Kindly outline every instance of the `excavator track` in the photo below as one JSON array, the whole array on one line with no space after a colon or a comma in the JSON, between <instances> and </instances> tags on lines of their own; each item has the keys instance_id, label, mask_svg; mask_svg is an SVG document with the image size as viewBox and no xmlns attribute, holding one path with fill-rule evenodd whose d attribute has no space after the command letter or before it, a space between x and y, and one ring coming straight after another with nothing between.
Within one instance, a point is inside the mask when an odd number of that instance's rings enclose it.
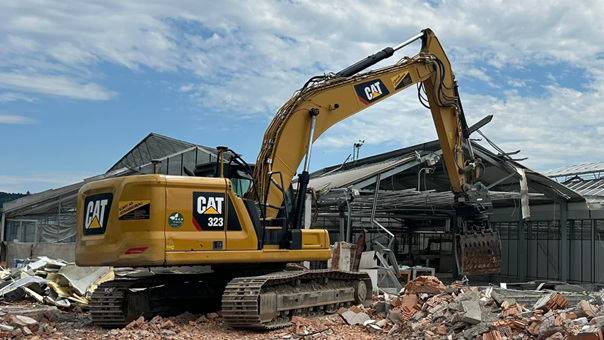
<instances>
[{"instance_id":1,"label":"excavator track","mask_svg":"<svg viewBox=\"0 0 604 340\"><path fill-rule=\"evenodd\" d=\"M177 315L186 311L193 313L204 313L220 310L221 302L223 319L230 327L260 330L276 329L289 326L292 316L314 317L336 312L339 307L355 304L370 305L372 296L372 286L370 278L366 273L319 270L304 271L298 270L266 270L250 271L242 270L236 273L244 277L230 278L224 271L220 272L193 275L173 274L157 275L140 278L121 278L101 284L93 293L90 304L91 317L94 324L104 328L121 328L142 315L148 319L156 315L168 316Z\"/></svg>"},{"instance_id":2,"label":"excavator track","mask_svg":"<svg viewBox=\"0 0 604 340\"><path fill-rule=\"evenodd\" d=\"M89 306L92 320L95 325L106 328L116 328L123 327L128 324L127 314L124 308L124 302L127 291L131 287L137 283L137 279L118 279L101 284L92 294Z\"/></svg>"},{"instance_id":3,"label":"excavator track","mask_svg":"<svg viewBox=\"0 0 604 340\"><path fill-rule=\"evenodd\" d=\"M270 330L289 326L291 318L295 316L315 317L327 313L335 313L339 307L355 304L370 305L372 297L372 285L369 276L365 273L349 272L326 270L314 270L299 272L283 272L251 277L235 278L228 283L222 297L222 315L225 322L229 327L259 330Z\"/></svg>"},{"instance_id":4,"label":"excavator track","mask_svg":"<svg viewBox=\"0 0 604 340\"><path fill-rule=\"evenodd\" d=\"M137 278L121 278L101 284L92 295L90 303L90 311L92 320L95 325L105 328L121 328L142 315L146 318L151 318L156 315L168 316L175 315L188 311L195 313L203 313L215 311L220 308L220 294L226 282L212 285L215 281L216 275L210 274L193 274L189 275L177 274L166 274Z\"/></svg>"}]
</instances>

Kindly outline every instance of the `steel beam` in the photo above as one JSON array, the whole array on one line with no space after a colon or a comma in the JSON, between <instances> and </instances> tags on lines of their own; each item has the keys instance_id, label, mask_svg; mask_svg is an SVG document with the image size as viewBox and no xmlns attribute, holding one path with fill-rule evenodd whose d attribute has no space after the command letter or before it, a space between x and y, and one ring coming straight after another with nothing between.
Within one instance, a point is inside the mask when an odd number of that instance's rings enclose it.
<instances>
[{"instance_id":1,"label":"steel beam","mask_svg":"<svg viewBox=\"0 0 604 340\"><path fill-rule=\"evenodd\" d=\"M561 200L559 205L560 209L560 217L561 247L560 270L560 280L564 282L568 281L569 265L569 257L568 240L567 225L568 205L566 200Z\"/></svg>"},{"instance_id":2,"label":"steel beam","mask_svg":"<svg viewBox=\"0 0 604 340\"><path fill-rule=\"evenodd\" d=\"M468 129L469 133L470 134L474 133L474 132L483 127L489 123L490 123L493 117L493 115L488 115L473 125Z\"/></svg>"},{"instance_id":3,"label":"steel beam","mask_svg":"<svg viewBox=\"0 0 604 340\"><path fill-rule=\"evenodd\" d=\"M506 176L501 178L495 182L486 187L486 189L490 190L491 189L507 180L508 179L515 176L515 174L514 173L510 173L510 174Z\"/></svg>"},{"instance_id":4,"label":"steel beam","mask_svg":"<svg viewBox=\"0 0 604 340\"><path fill-rule=\"evenodd\" d=\"M504 164L505 161L496 159L484 152L478 148L474 148L474 153L480 157L482 159L487 161L493 165L501 170L511 174L514 174L515 177L519 178L520 176L515 170L510 167L506 167Z\"/></svg>"},{"instance_id":5,"label":"steel beam","mask_svg":"<svg viewBox=\"0 0 604 340\"><path fill-rule=\"evenodd\" d=\"M0 238L0 242L5 241L5 237L6 221L6 214L4 211L2 214L1 221Z\"/></svg>"},{"instance_id":6,"label":"steel beam","mask_svg":"<svg viewBox=\"0 0 604 340\"><path fill-rule=\"evenodd\" d=\"M528 180L527 178L529 187L531 187L537 190L549 198L553 200L561 200L559 199L566 201L570 199L570 197L565 194L554 188L540 183L529 179Z\"/></svg>"},{"instance_id":7,"label":"steel beam","mask_svg":"<svg viewBox=\"0 0 604 340\"><path fill-rule=\"evenodd\" d=\"M458 233L458 220L459 218L455 216L451 218L452 228L452 238L453 236L452 245L453 249L452 253L453 257L452 276L454 280L459 278L458 264L457 266L458 261L457 254L457 237L456 237Z\"/></svg>"},{"instance_id":8,"label":"steel beam","mask_svg":"<svg viewBox=\"0 0 604 340\"><path fill-rule=\"evenodd\" d=\"M426 158L432 154L436 154L440 156L442 155L442 150L438 150L422 157L418 160L414 160L392 169L379 174L382 179L388 178L401 172L405 171L422 163L426 160ZM361 189L367 186L374 184L376 181L377 175L370 178L353 185L353 188L357 189Z\"/></svg>"},{"instance_id":9,"label":"steel beam","mask_svg":"<svg viewBox=\"0 0 604 340\"><path fill-rule=\"evenodd\" d=\"M518 251L518 277L520 282L524 281L526 274L526 262L527 256L526 248L525 235L524 231L525 227L524 220L520 211L518 211L518 247L517 245Z\"/></svg>"}]
</instances>

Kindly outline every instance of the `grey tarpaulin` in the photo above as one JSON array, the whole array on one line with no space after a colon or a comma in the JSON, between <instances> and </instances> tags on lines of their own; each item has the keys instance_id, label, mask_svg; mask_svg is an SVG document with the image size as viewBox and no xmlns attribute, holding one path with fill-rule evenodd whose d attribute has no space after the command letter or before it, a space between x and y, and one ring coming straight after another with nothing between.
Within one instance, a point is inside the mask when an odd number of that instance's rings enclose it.
<instances>
[{"instance_id":1,"label":"grey tarpaulin","mask_svg":"<svg viewBox=\"0 0 604 340\"><path fill-rule=\"evenodd\" d=\"M62 214L59 221L59 215L48 215L38 220L38 242L46 242L50 243L59 242L69 242L76 234L76 214Z\"/></svg>"}]
</instances>

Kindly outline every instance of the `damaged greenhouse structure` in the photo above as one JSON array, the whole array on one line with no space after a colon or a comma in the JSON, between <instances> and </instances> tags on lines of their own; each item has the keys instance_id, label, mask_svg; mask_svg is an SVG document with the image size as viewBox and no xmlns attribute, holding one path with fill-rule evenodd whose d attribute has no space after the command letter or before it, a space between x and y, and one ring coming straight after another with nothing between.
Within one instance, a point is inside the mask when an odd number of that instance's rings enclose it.
<instances>
[{"instance_id":1,"label":"damaged greenhouse structure","mask_svg":"<svg viewBox=\"0 0 604 340\"><path fill-rule=\"evenodd\" d=\"M195 165L216 160L216 150L153 133L150 133L104 173L64 187L29 195L4 204L3 208L0 235L2 242L2 260L12 266L15 259L32 258L39 256L47 256L74 262L75 251L77 194L80 188L87 183L103 179L144 174L152 174L156 162L159 174L184 175L183 166L194 169Z\"/></svg>"},{"instance_id":2,"label":"damaged greenhouse structure","mask_svg":"<svg viewBox=\"0 0 604 340\"><path fill-rule=\"evenodd\" d=\"M308 204L313 210L312 219L313 227L328 229L332 241L355 242L364 228L368 231L367 242L368 249L380 248L390 243L398 264L409 266L426 266L435 268L437 273L450 273L456 275L454 234L457 226L450 184L445 171L438 140L417 145L328 167L312 173L309 187L313 187L314 199L309 195ZM571 172L565 172L567 181L557 181L558 173L543 174L527 168L504 152L495 153L473 142L474 153L485 163L486 170L481 182L489 189L494 208L490 218L492 226L500 235L502 242L502 266L500 274L482 278L494 282L538 280L553 280L598 283L604 275L604 263L594 260L604 255L604 246L600 240L604 232L604 190L599 190L602 179L592 179L589 183L579 179Z\"/></svg>"},{"instance_id":3,"label":"damaged greenhouse structure","mask_svg":"<svg viewBox=\"0 0 604 340\"><path fill-rule=\"evenodd\" d=\"M453 253L456 218L451 205L453 200L438 141L433 141L328 167L311 173L310 186L314 193L307 198L306 227L328 229L332 242L343 241L355 242L363 229L368 230L366 250L375 250L378 244L391 245L393 254L399 264L412 267L420 265L433 268L436 273L454 276L456 269ZM474 143L476 156L481 158L487 169L481 181L490 189L494 207L490 221L502 240L502 273L489 277L493 281L559 280L573 282L599 282L604 273L604 263L593 260L604 254L604 247L600 240L604 232L603 185L599 176L604 168L601 164L563 169L543 174L527 168L507 154L490 150ZM3 244L2 258L11 266L15 260L43 255L74 261L75 215L77 192L82 185L95 180L153 172L154 160L158 165L158 173L183 176L183 166L193 168L198 164L216 160L216 150L151 133L118 161L105 173L68 186L24 197L4 205L1 233Z\"/></svg>"}]
</instances>

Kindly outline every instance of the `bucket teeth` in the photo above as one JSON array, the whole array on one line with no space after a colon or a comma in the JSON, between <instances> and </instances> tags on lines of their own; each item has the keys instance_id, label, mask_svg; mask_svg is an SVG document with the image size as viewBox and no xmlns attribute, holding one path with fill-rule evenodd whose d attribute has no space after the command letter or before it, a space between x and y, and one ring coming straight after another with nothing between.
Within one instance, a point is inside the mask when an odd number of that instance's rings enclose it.
<instances>
[{"instance_id":1,"label":"bucket teeth","mask_svg":"<svg viewBox=\"0 0 604 340\"><path fill-rule=\"evenodd\" d=\"M500 272L502 259L501 254L501 241L497 232L490 229L484 229L480 231L470 231L465 234L461 234L457 235L457 262L459 273L463 275L495 274Z\"/></svg>"}]
</instances>

